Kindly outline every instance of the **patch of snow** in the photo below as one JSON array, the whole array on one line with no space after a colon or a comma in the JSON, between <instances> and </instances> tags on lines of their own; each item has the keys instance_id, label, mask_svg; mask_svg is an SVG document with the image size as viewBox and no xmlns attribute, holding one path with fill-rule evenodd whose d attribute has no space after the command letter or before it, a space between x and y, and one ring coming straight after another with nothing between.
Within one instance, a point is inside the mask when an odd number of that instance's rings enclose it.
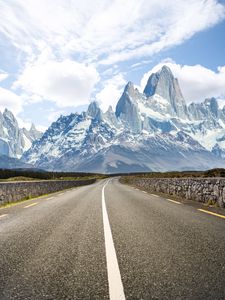
<instances>
[{"instance_id":1,"label":"patch of snow","mask_svg":"<svg viewBox=\"0 0 225 300\"><path fill-rule=\"evenodd\" d=\"M30 149L31 145L32 145L31 141L27 138L25 134L23 134L23 138L25 143L24 146L24 151L28 151L26 150Z\"/></svg>"},{"instance_id":2,"label":"patch of snow","mask_svg":"<svg viewBox=\"0 0 225 300\"><path fill-rule=\"evenodd\" d=\"M168 115L164 115L158 112L153 110L150 108L145 106L143 103L139 102L138 105L139 110L141 114L145 115L146 117L150 117L154 119L161 120L163 120L168 119L169 116Z\"/></svg>"}]
</instances>

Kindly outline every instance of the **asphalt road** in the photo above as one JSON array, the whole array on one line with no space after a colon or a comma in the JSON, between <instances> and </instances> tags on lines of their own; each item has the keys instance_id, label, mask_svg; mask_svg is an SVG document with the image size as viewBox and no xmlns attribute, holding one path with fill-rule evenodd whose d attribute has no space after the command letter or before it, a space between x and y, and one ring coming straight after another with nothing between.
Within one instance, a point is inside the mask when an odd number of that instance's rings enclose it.
<instances>
[{"instance_id":1,"label":"asphalt road","mask_svg":"<svg viewBox=\"0 0 225 300\"><path fill-rule=\"evenodd\" d=\"M8 208L0 209L0 299L109 299L113 300L128 299L225 299L225 220L223 216L211 215L203 211L199 211L195 205L182 204L158 197L119 183L117 179L113 179L108 182L103 180L92 185L82 187L27 201Z\"/></svg>"}]
</instances>

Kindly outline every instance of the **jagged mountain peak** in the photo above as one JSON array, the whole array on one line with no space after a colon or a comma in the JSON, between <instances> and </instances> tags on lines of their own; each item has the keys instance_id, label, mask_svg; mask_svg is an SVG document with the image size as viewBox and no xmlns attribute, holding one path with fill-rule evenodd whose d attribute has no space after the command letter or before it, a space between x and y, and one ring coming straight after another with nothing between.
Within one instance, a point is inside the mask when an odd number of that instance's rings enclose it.
<instances>
[{"instance_id":1,"label":"jagged mountain peak","mask_svg":"<svg viewBox=\"0 0 225 300\"><path fill-rule=\"evenodd\" d=\"M94 119L97 118L99 118L97 119L101 118L102 114L102 112L97 101L94 101L90 103L88 107L87 114L89 116Z\"/></svg>"},{"instance_id":2,"label":"jagged mountain peak","mask_svg":"<svg viewBox=\"0 0 225 300\"><path fill-rule=\"evenodd\" d=\"M28 131L36 131L37 130L33 122L30 127L30 130Z\"/></svg>"},{"instance_id":3,"label":"jagged mountain peak","mask_svg":"<svg viewBox=\"0 0 225 300\"><path fill-rule=\"evenodd\" d=\"M146 85L144 90L144 94L148 97L150 97L156 93L156 88L158 83L161 77L161 80L167 81L172 79L173 81L174 77L173 74L171 70L168 66L164 65L160 70L155 73L152 73L149 78Z\"/></svg>"},{"instance_id":4,"label":"jagged mountain peak","mask_svg":"<svg viewBox=\"0 0 225 300\"><path fill-rule=\"evenodd\" d=\"M113 109L111 105L109 105L107 112L109 113L113 113Z\"/></svg>"},{"instance_id":5,"label":"jagged mountain peak","mask_svg":"<svg viewBox=\"0 0 225 300\"><path fill-rule=\"evenodd\" d=\"M208 168L218 166L221 162L225 132L225 108L221 111L215 98L206 99L202 104L194 103L187 107L178 82L168 66L163 66L158 72L151 74L143 94L139 92L132 82L128 82L117 104L115 113L111 106L103 113L96 101L90 103L86 112L62 116L50 126L41 139L34 143L30 150L24 154L24 160L33 163L42 168L64 170L84 170L103 172L120 172L124 170L156 170ZM214 153L210 150L216 145Z\"/></svg>"},{"instance_id":6,"label":"jagged mountain peak","mask_svg":"<svg viewBox=\"0 0 225 300\"><path fill-rule=\"evenodd\" d=\"M5 109L3 113L3 117L8 119L12 121L12 122L17 124L17 121L14 115L11 111L6 108Z\"/></svg>"},{"instance_id":7,"label":"jagged mountain peak","mask_svg":"<svg viewBox=\"0 0 225 300\"><path fill-rule=\"evenodd\" d=\"M174 76L172 72L168 66L164 66L157 72L151 74L147 82L146 86L144 90L144 94L148 97L154 97L155 95L159 96L167 102L165 110L164 108L164 113L174 117L185 119L189 118L187 107L179 85L178 80Z\"/></svg>"},{"instance_id":8,"label":"jagged mountain peak","mask_svg":"<svg viewBox=\"0 0 225 300\"><path fill-rule=\"evenodd\" d=\"M124 92L131 93L129 92L134 92L135 88L134 89L134 85L130 80L126 85L124 89Z\"/></svg>"},{"instance_id":9,"label":"jagged mountain peak","mask_svg":"<svg viewBox=\"0 0 225 300\"><path fill-rule=\"evenodd\" d=\"M174 75L171 70L167 65L163 65L163 67L158 71L160 76L165 76L173 78L175 78Z\"/></svg>"},{"instance_id":10,"label":"jagged mountain peak","mask_svg":"<svg viewBox=\"0 0 225 300\"><path fill-rule=\"evenodd\" d=\"M35 129L28 131L24 128L19 128L18 122L16 118L12 112L6 108L2 114L0 114L0 155L4 155L16 158L20 158L24 151L28 150L30 148L33 141L41 136L41 133Z\"/></svg>"},{"instance_id":11,"label":"jagged mountain peak","mask_svg":"<svg viewBox=\"0 0 225 300\"><path fill-rule=\"evenodd\" d=\"M204 102L205 105L208 106L212 114L213 114L217 117L218 116L218 112L219 108L218 102L216 98L212 97L213 98L206 98Z\"/></svg>"}]
</instances>

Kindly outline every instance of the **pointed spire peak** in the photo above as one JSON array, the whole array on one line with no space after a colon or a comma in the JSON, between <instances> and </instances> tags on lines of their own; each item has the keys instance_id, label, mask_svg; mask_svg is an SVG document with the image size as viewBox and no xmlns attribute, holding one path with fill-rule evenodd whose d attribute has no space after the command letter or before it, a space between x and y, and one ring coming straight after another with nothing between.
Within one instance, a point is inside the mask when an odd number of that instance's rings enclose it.
<instances>
[{"instance_id":1,"label":"pointed spire peak","mask_svg":"<svg viewBox=\"0 0 225 300\"><path fill-rule=\"evenodd\" d=\"M161 69L155 73L152 73L149 78L146 85L144 90L144 94L149 97L153 95L156 91L157 85L158 85L160 81L165 83L165 85L170 83L173 81L177 81L173 74L171 70L168 66L164 65L163 65ZM178 85L178 82L177 83Z\"/></svg>"},{"instance_id":2,"label":"pointed spire peak","mask_svg":"<svg viewBox=\"0 0 225 300\"><path fill-rule=\"evenodd\" d=\"M212 103L217 103L217 99L214 97L210 97L212 98L206 98L204 102L207 106L208 105Z\"/></svg>"},{"instance_id":3,"label":"pointed spire peak","mask_svg":"<svg viewBox=\"0 0 225 300\"><path fill-rule=\"evenodd\" d=\"M15 120L15 118L12 112L10 111L6 108L5 109L3 113L3 117L4 116L10 119Z\"/></svg>"},{"instance_id":4,"label":"pointed spire peak","mask_svg":"<svg viewBox=\"0 0 225 300\"><path fill-rule=\"evenodd\" d=\"M215 115L216 117L218 114L219 107L218 102L216 98L212 97L213 98L206 98L204 102L205 105L210 109L211 113Z\"/></svg>"},{"instance_id":5,"label":"pointed spire peak","mask_svg":"<svg viewBox=\"0 0 225 300\"><path fill-rule=\"evenodd\" d=\"M113 111L113 109L111 105L109 105L107 112L110 113L114 112Z\"/></svg>"},{"instance_id":6,"label":"pointed spire peak","mask_svg":"<svg viewBox=\"0 0 225 300\"><path fill-rule=\"evenodd\" d=\"M30 129L30 131L36 131L36 127L35 127L34 123L32 123Z\"/></svg>"},{"instance_id":7,"label":"pointed spire peak","mask_svg":"<svg viewBox=\"0 0 225 300\"><path fill-rule=\"evenodd\" d=\"M89 104L88 108L99 108L99 105L97 101L93 101Z\"/></svg>"},{"instance_id":8,"label":"pointed spire peak","mask_svg":"<svg viewBox=\"0 0 225 300\"><path fill-rule=\"evenodd\" d=\"M125 87L125 91L134 90L134 86L132 82L130 80Z\"/></svg>"},{"instance_id":9,"label":"pointed spire peak","mask_svg":"<svg viewBox=\"0 0 225 300\"><path fill-rule=\"evenodd\" d=\"M101 112L101 108L100 110L99 105L97 101L94 101L90 103L88 107L87 113L90 117L94 118Z\"/></svg>"},{"instance_id":10,"label":"pointed spire peak","mask_svg":"<svg viewBox=\"0 0 225 300\"><path fill-rule=\"evenodd\" d=\"M11 114L11 110L10 112L7 108L5 108L4 113L7 114Z\"/></svg>"},{"instance_id":11,"label":"pointed spire peak","mask_svg":"<svg viewBox=\"0 0 225 300\"><path fill-rule=\"evenodd\" d=\"M165 65L164 64L160 71L160 73L168 73L172 75L173 76L171 69L167 66Z\"/></svg>"}]
</instances>

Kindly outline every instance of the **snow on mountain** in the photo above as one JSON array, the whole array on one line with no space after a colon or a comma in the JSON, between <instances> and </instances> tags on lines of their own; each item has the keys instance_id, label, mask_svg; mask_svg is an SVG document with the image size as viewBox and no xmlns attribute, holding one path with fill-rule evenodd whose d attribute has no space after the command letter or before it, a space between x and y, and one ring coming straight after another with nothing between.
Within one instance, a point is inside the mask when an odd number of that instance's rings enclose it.
<instances>
[{"instance_id":1,"label":"snow on mountain","mask_svg":"<svg viewBox=\"0 0 225 300\"><path fill-rule=\"evenodd\" d=\"M151 75L143 92L138 91L131 82L127 84L117 104L115 113L110 106L107 112L102 112L97 102L90 103L87 111L80 114L75 113L68 116L62 116L50 126L40 139L34 142L31 147L23 156L23 160L40 168L51 170L107 172L121 172L142 171L191 170L208 169L214 167L223 167L225 163L225 108L220 109L215 98L207 99L202 103L193 103L187 106L179 86L178 80L173 75L169 68L164 66L161 70Z\"/></svg>"},{"instance_id":2,"label":"snow on mountain","mask_svg":"<svg viewBox=\"0 0 225 300\"><path fill-rule=\"evenodd\" d=\"M4 155L9 157L18 158L22 156L23 152L28 150L31 146L33 141L41 137L41 132L37 131L33 123L29 131L24 128L20 129L17 121L13 114L8 110L6 108L2 115L0 111L0 155Z\"/></svg>"}]
</instances>

